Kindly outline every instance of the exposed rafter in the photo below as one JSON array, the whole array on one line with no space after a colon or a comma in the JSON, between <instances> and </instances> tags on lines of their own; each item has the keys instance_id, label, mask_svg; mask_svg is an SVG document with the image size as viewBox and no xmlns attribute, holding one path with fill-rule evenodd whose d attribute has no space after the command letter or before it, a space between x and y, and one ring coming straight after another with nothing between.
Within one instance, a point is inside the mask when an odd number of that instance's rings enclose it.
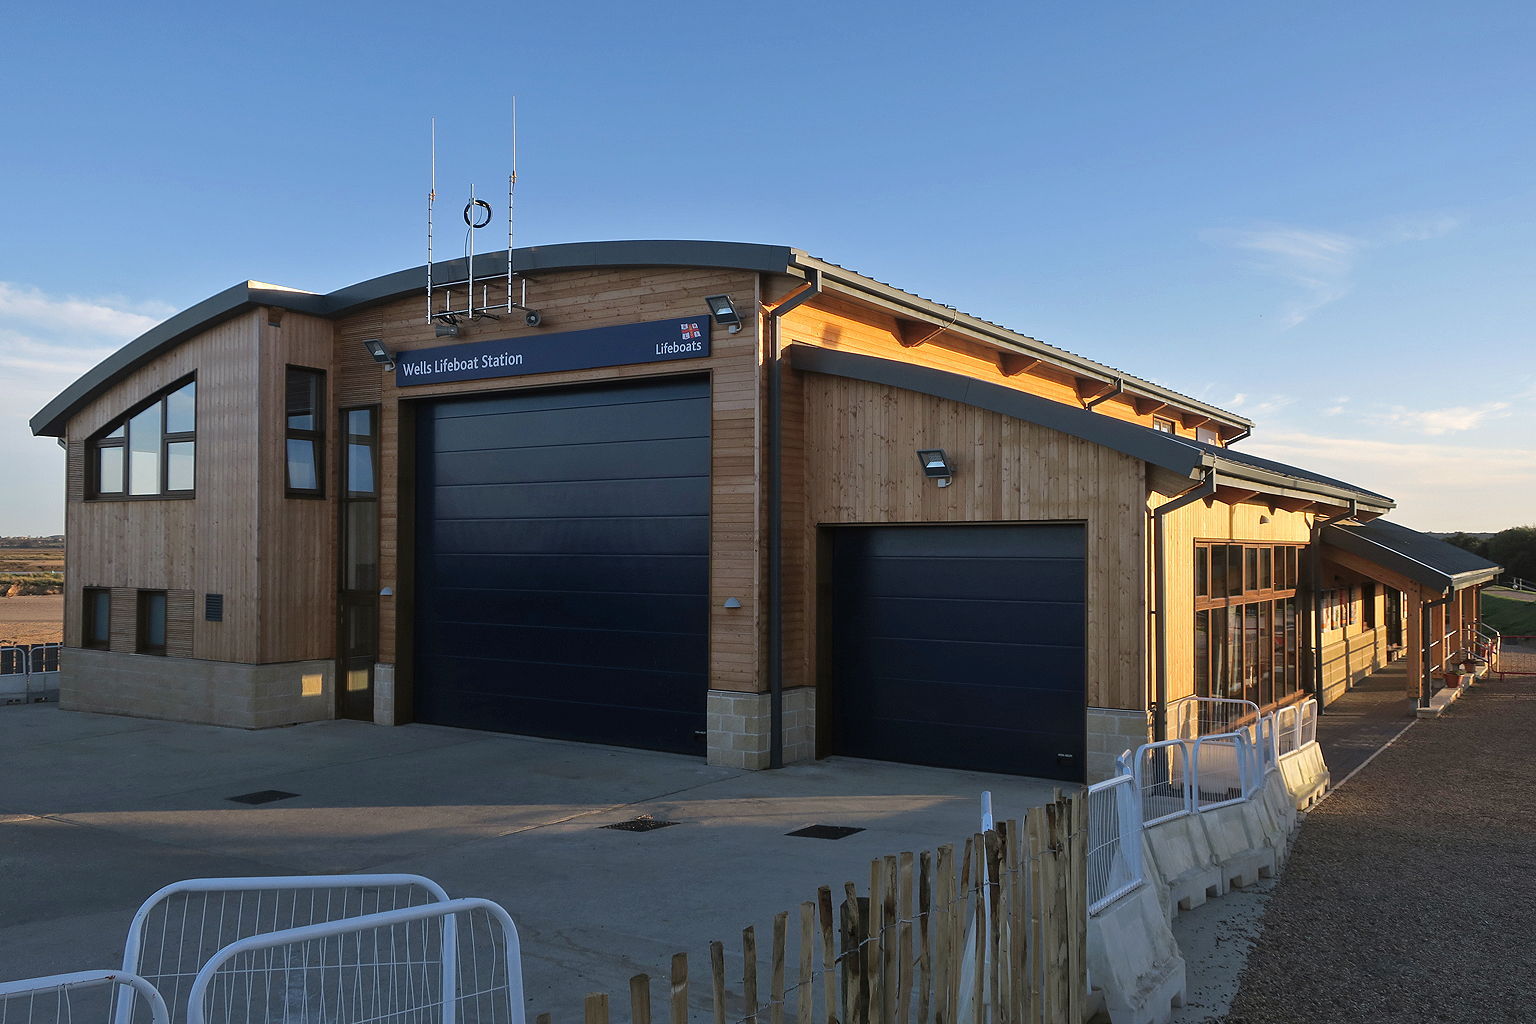
<instances>
[{"instance_id":1,"label":"exposed rafter","mask_svg":"<svg viewBox=\"0 0 1536 1024\"><path fill-rule=\"evenodd\" d=\"M1029 372L1044 361L1039 358L1015 353L999 352L998 357L999 369L1003 376L1010 377Z\"/></svg>"}]
</instances>

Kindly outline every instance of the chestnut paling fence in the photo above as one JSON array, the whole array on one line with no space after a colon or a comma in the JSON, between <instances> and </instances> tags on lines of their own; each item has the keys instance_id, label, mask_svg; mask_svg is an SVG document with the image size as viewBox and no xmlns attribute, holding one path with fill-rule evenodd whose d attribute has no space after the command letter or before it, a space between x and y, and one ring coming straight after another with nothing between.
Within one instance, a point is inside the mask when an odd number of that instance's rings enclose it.
<instances>
[{"instance_id":1,"label":"chestnut paling fence","mask_svg":"<svg viewBox=\"0 0 1536 1024\"><path fill-rule=\"evenodd\" d=\"M775 916L763 950L754 926L741 933L741 978L727 978L724 942L710 943L707 980L716 1024L872 1024L1078 1024L1086 1002L1086 805L1082 795L1058 795L1053 802L936 851L906 852L873 860L864 895L854 881L819 888L816 898ZM652 977L641 973L631 978L627 1009L601 991L585 996L583 1024L608 1024L612 1016L652 1024ZM670 1024L688 1024L691 967L687 953L673 955L669 977L663 978L662 1013ZM535 1024L558 1024L555 1015L542 1013Z\"/></svg>"}]
</instances>

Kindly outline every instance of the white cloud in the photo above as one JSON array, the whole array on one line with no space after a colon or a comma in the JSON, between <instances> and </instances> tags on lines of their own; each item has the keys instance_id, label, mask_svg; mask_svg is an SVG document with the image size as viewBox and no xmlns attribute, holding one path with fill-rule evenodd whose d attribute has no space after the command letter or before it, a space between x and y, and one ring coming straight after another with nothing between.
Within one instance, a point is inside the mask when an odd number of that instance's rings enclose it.
<instances>
[{"instance_id":1,"label":"white cloud","mask_svg":"<svg viewBox=\"0 0 1536 1024\"><path fill-rule=\"evenodd\" d=\"M1241 449L1258 456L1306 468L1394 498L1399 506L1390 518L1416 529L1438 531L1494 531L1531 522L1536 515L1536 449L1482 448L1426 442L1392 442L1338 438L1305 433L1275 433L1241 443Z\"/></svg>"},{"instance_id":2,"label":"white cloud","mask_svg":"<svg viewBox=\"0 0 1536 1024\"><path fill-rule=\"evenodd\" d=\"M1450 432L1468 430L1477 426L1485 419L1509 407L1509 402L1489 402L1476 408L1464 407L1454 407L1426 410L1413 410L1394 406L1390 412L1373 415L1367 418L1386 424L1398 426L1428 435L1442 435Z\"/></svg>"},{"instance_id":3,"label":"white cloud","mask_svg":"<svg viewBox=\"0 0 1536 1024\"><path fill-rule=\"evenodd\" d=\"M1280 316L1281 330L1298 325L1323 306L1347 296L1352 288L1350 276L1364 253L1375 247L1438 238L1457 228L1459 222L1454 218L1442 216L1431 218L1399 218L1376 225L1362 234L1354 235L1280 224L1268 224L1249 229L1227 229L1205 232L1206 240L1254 254L1246 264L1259 272L1287 280L1301 287L1303 294L1289 304Z\"/></svg>"}]
</instances>

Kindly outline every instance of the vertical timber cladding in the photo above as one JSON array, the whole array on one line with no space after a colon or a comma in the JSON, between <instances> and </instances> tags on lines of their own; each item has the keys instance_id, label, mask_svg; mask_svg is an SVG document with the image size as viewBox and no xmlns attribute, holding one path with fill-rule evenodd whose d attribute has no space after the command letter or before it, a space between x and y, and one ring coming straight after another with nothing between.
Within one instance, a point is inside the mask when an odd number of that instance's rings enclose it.
<instances>
[{"instance_id":1,"label":"vertical timber cladding","mask_svg":"<svg viewBox=\"0 0 1536 1024\"><path fill-rule=\"evenodd\" d=\"M708 379L687 377L485 395L425 402L416 416L415 718L422 722L702 754L708 674L708 623L711 400Z\"/></svg>"},{"instance_id":2,"label":"vertical timber cladding","mask_svg":"<svg viewBox=\"0 0 1536 1024\"><path fill-rule=\"evenodd\" d=\"M1083 524L934 525L831 529L830 618L830 693L834 707L832 748L836 754L1082 782L1085 770L1085 542Z\"/></svg>"}]
</instances>

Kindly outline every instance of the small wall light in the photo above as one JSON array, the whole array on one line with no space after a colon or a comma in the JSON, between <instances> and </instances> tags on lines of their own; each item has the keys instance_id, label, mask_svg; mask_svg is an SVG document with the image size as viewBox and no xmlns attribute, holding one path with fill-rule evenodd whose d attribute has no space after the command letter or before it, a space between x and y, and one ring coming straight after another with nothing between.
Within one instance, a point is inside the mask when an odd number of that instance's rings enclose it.
<instances>
[{"instance_id":1,"label":"small wall light","mask_svg":"<svg viewBox=\"0 0 1536 1024\"><path fill-rule=\"evenodd\" d=\"M1258 522L1262 525L1266 525L1272 523L1271 517L1267 515L1261 515Z\"/></svg>"},{"instance_id":2,"label":"small wall light","mask_svg":"<svg viewBox=\"0 0 1536 1024\"><path fill-rule=\"evenodd\" d=\"M724 602L723 607L727 609L739 609L741 606L741 602L735 597L730 597Z\"/></svg>"},{"instance_id":3,"label":"small wall light","mask_svg":"<svg viewBox=\"0 0 1536 1024\"><path fill-rule=\"evenodd\" d=\"M363 344L374 360L384 366L386 371L395 369L395 361L384 345L381 340L366 340Z\"/></svg>"},{"instance_id":4,"label":"small wall light","mask_svg":"<svg viewBox=\"0 0 1536 1024\"><path fill-rule=\"evenodd\" d=\"M728 295L707 296L705 300L716 323L726 326L731 334L741 331L741 319L732 301Z\"/></svg>"},{"instance_id":5,"label":"small wall light","mask_svg":"<svg viewBox=\"0 0 1536 1024\"><path fill-rule=\"evenodd\" d=\"M937 480L939 488L946 487L950 485L954 470L953 464L949 462L944 451L940 449L932 450L919 450L917 454L926 477Z\"/></svg>"}]
</instances>

